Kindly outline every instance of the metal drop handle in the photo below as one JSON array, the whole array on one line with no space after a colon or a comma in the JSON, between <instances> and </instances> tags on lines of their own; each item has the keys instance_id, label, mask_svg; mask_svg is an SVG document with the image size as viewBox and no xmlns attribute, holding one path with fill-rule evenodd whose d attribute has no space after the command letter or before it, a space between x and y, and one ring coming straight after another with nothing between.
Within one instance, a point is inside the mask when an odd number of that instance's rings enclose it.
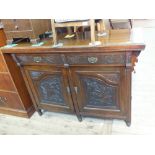
<instances>
[{"instance_id":1,"label":"metal drop handle","mask_svg":"<svg viewBox=\"0 0 155 155\"><path fill-rule=\"evenodd\" d=\"M33 57L33 61L37 63L41 62L42 60L42 58L40 57Z\"/></svg>"},{"instance_id":2,"label":"metal drop handle","mask_svg":"<svg viewBox=\"0 0 155 155\"><path fill-rule=\"evenodd\" d=\"M91 63L96 63L98 60L98 58L96 57L88 57L88 62Z\"/></svg>"}]
</instances>

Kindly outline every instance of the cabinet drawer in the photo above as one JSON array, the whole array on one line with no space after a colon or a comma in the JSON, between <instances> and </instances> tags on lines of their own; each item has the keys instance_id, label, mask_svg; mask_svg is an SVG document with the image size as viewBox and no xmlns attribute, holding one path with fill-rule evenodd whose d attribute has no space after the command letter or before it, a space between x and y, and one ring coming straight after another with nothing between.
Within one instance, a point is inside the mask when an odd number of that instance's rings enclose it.
<instances>
[{"instance_id":1,"label":"cabinet drawer","mask_svg":"<svg viewBox=\"0 0 155 155\"><path fill-rule=\"evenodd\" d=\"M63 64L63 59L62 61L61 55L57 54L24 54L26 55L22 54L17 54L16 57L18 62L21 64L31 65L32 63L32 65L36 64L34 65L39 64L55 64L55 65L59 64Z\"/></svg>"},{"instance_id":2,"label":"cabinet drawer","mask_svg":"<svg viewBox=\"0 0 155 155\"><path fill-rule=\"evenodd\" d=\"M18 19L4 19L6 20L2 20L2 22L4 25L5 32L6 31L18 31L27 30L31 30L31 27L30 20L26 19L28 20Z\"/></svg>"},{"instance_id":3,"label":"cabinet drawer","mask_svg":"<svg viewBox=\"0 0 155 155\"><path fill-rule=\"evenodd\" d=\"M124 65L126 60L126 58L125 53L106 53L102 54L98 53L94 53L90 54L69 54L66 56L67 60L68 63L72 65L73 63L73 65L80 64L91 64L89 65L98 64L107 64L112 65L110 64Z\"/></svg>"},{"instance_id":4,"label":"cabinet drawer","mask_svg":"<svg viewBox=\"0 0 155 155\"><path fill-rule=\"evenodd\" d=\"M16 109L22 109L21 102L17 94L15 93L6 92L0 91L0 107L6 107Z\"/></svg>"},{"instance_id":5,"label":"cabinet drawer","mask_svg":"<svg viewBox=\"0 0 155 155\"><path fill-rule=\"evenodd\" d=\"M1 72L0 77L0 90L5 90L12 91L16 91L16 90L10 77L9 74L2 74Z\"/></svg>"}]
</instances>

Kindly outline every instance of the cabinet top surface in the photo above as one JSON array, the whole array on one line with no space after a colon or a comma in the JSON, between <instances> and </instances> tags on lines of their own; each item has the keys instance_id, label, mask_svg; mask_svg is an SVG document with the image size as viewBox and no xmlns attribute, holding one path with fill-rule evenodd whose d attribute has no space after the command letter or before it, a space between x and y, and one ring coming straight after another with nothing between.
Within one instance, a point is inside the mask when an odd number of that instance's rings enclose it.
<instances>
[{"instance_id":1,"label":"cabinet top surface","mask_svg":"<svg viewBox=\"0 0 155 155\"><path fill-rule=\"evenodd\" d=\"M143 30L139 28L137 28L130 30L126 29L114 30L107 30L107 35L102 37L98 37L97 40L101 42L101 44L96 46L91 46L89 45L90 41L90 37L89 37L85 39L70 39L58 38L59 42L63 43L63 46L59 47L54 47L53 44L53 39L49 39L43 40L42 39L43 45L39 46L32 46L32 44L30 43L21 43L14 47L9 48L5 47L3 47L1 48L3 53L24 53L39 52L37 53L44 51L50 52L55 51L59 52L63 51L70 52L68 51L73 52L73 50L74 48L74 51L85 50L90 52L95 50L112 51L137 50L142 50L146 47L145 46L143 39Z\"/></svg>"}]
</instances>

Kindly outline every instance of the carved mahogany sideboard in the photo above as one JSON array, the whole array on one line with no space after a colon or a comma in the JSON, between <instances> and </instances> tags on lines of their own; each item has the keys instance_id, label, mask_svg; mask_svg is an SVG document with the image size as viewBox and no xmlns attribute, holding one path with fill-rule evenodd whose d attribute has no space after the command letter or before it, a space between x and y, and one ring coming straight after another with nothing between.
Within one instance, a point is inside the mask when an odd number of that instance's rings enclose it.
<instances>
[{"instance_id":1,"label":"carved mahogany sideboard","mask_svg":"<svg viewBox=\"0 0 155 155\"><path fill-rule=\"evenodd\" d=\"M9 66L17 64L16 68L20 68L28 90L33 101L34 106L40 115L42 114L42 109L59 112L74 114L76 114L80 122L84 116L88 116L112 119L123 119L129 127L131 123L131 91L132 71L138 56L145 46L144 44L126 43L126 39L123 44L113 44L105 45L103 43L100 47L80 46L66 46L59 48L53 48L49 45L41 47L18 47L10 49L3 49L5 59ZM10 73L14 68L9 67ZM114 35L116 39L116 30ZM119 39L119 32L118 34L118 41Z\"/></svg>"}]
</instances>

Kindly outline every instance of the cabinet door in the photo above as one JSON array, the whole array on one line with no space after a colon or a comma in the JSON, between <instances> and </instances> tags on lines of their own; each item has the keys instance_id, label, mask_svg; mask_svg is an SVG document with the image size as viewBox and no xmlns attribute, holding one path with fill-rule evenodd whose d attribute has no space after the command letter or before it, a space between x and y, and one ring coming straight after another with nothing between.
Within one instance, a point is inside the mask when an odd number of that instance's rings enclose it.
<instances>
[{"instance_id":1,"label":"cabinet door","mask_svg":"<svg viewBox=\"0 0 155 155\"><path fill-rule=\"evenodd\" d=\"M24 69L25 74L28 81L27 85L32 98L33 95L33 97L36 105L40 108L52 111L69 112L73 113L73 106L71 100L70 89L68 84L66 71L65 69L48 67L42 66L25 66Z\"/></svg>"},{"instance_id":2,"label":"cabinet door","mask_svg":"<svg viewBox=\"0 0 155 155\"><path fill-rule=\"evenodd\" d=\"M115 117L116 118L123 118L124 116L126 106L125 103L125 92L122 90L125 90L125 75L123 67L105 67L107 68L101 67L72 67L70 74L74 82L73 86L77 97L77 99L79 110L81 115L85 115L111 118Z\"/></svg>"}]
</instances>

